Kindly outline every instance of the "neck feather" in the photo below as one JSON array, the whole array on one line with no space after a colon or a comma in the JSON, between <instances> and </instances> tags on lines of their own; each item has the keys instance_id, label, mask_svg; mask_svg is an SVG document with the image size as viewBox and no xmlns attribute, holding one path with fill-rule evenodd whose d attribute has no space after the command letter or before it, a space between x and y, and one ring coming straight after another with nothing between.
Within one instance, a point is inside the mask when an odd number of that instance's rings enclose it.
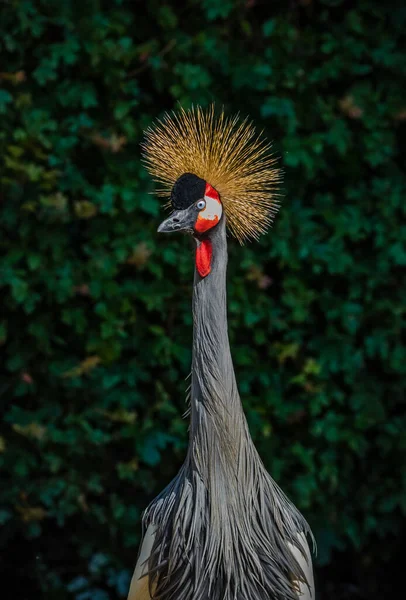
<instances>
[{"instance_id":1,"label":"neck feather","mask_svg":"<svg viewBox=\"0 0 406 600\"><path fill-rule=\"evenodd\" d=\"M234 465L239 452L242 439L247 439L248 431L237 388L229 343L227 321L226 274L227 266L227 244L224 218L218 225L211 233L210 240L213 248L211 272L203 279L195 269L193 293L193 353L192 364L190 450L202 469L213 455L221 453L223 459L229 458ZM206 452L205 456L195 456L195 450L203 446Z\"/></svg>"},{"instance_id":2,"label":"neck feather","mask_svg":"<svg viewBox=\"0 0 406 600\"><path fill-rule=\"evenodd\" d=\"M156 533L149 563L150 573L157 573L156 597L172 600L263 600L271 598L298 599L291 579L303 579L304 573L289 549L289 543L298 548L305 555L297 534L308 531L307 524L266 472L251 440L237 389L227 332L226 283L227 249L224 218L211 232L212 254L210 274L202 278L196 271L193 292L193 341L190 442L186 460L177 476L149 506L144 517L144 525L153 524Z\"/></svg>"}]
</instances>

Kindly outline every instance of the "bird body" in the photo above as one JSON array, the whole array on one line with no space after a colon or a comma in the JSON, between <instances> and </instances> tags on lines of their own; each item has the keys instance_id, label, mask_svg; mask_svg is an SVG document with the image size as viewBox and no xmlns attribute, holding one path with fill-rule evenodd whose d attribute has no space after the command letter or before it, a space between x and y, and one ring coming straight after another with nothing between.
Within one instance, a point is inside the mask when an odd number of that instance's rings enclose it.
<instances>
[{"instance_id":1,"label":"bird body","mask_svg":"<svg viewBox=\"0 0 406 600\"><path fill-rule=\"evenodd\" d=\"M313 600L314 589L310 553L306 538L310 531L305 520L266 471L252 441L238 392L228 337L226 293L227 245L226 231L227 209L218 190L208 181L195 174L185 171L173 182L171 202L175 212L160 226L159 232L184 231L193 233L196 245L195 270L193 290L193 343L190 409L189 447L185 461L178 474L159 496L151 502L143 517L145 533L128 599L197 600ZM245 216L234 213L234 227L240 237L254 232L252 218L247 229L243 229ZM211 118L208 136L216 122ZM265 213L255 215L266 219Z\"/></svg>"}]
</instances>

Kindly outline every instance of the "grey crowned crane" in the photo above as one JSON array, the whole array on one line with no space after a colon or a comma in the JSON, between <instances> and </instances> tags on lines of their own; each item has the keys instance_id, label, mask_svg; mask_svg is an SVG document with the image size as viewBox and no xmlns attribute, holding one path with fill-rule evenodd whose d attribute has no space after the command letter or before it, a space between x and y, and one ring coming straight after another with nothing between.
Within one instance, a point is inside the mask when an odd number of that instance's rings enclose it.
<instances>
[{"instance_id":1,"label":"grey crowned crane","mask_svg":"<svg viewBox=\"0 0 406 600\"><path fill-rule=\"evenodd\" d=\"M250 122L228 117L212 108L204 110L199 107L168 114L147 132L143 146L145 163L150 173L163 187L156 193L169 197L173 213L158 227L158 232L188 232L195 240L195 269L193 291L193 344L190 401L189 445L185 461L178 474L159 496L150 503L143 516L144 536L127 600L298 600L314 600L314 588L311 557L306 536L312 536L307 522L266 471L251 438L239 396L228 339L226 296L227 242L226 224L240 242L265 232L278 207L275 195L280 175L267 143L258 135Z\"/></svg>"}]
</instances>

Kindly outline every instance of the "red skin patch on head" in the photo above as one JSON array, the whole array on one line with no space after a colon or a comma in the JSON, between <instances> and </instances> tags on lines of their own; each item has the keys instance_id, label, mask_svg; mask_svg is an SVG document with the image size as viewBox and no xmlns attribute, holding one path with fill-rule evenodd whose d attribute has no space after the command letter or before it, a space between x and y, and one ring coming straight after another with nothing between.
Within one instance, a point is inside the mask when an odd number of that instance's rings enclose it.
<instances>
[{"instance_id":1,"label":"red skin patch on head","mask_svg":"<svg viewBox=\"0 0 406 600\"><path fill-rule=\"evenodd\" d=\"M219 202L220 202L218 192L208 183L206 183L205 194L205 196L207 196L216 200Z\"/></svg>"},{"instance_id":2,"label":"red skin patch on head","mask_svg":"<svg viewBox=\"0 0 406 600\"><path fill-rule=\"evenodd\" d=\"M199 233L203 233L215 226L219 221L219 216L211 214L211 218L205 217L205 212L207 215L207 211L202 211L199 215L195 224L195 230ZM208 183L206 183L205 192L205 198L210 198L211 200L215 200L221 207L221 203L218 192Z\"/></svg>"},{"instance_id":3,"label":"red skin patch on head","mask_svg":"<svg viewBox=\"0 0 406 600\"><path fill-rule=\"evenodd\" d=\"M206 219L199 215L195 225L195 230L200 233L202 233L206 231L211 228L218 223L219 219L216 215L214 219Z\"/></svg>"},{"instance_id":4,"label":"red skin patch on head","mask_svg":"<svg viewBox=\"0 0 406 600\"><path fill-rule=\"evenodd\" d=\"M210 240L203 240L199 245L196 250L196 267L199 273L202 278L206 277L211 271L212 249L212 245Z\"/></svg>"}]
</instances>

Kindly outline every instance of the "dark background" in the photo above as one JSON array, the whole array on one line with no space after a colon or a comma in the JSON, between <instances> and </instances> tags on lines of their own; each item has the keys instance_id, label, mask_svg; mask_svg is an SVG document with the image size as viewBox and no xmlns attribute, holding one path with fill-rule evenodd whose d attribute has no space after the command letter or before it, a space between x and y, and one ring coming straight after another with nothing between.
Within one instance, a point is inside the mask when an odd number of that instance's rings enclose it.
<instances>
[{"instance_id":1,"label":"dark background","mask_svg":"<svg viewBox=\"0 0 406 600\"><path fill-rule=\"evenodd\" d=\"M252 435L269 471L310 521L318 543L316 574L319 600L394 599L404 569L401 551L405 543L406 482L405 347L400 342L405 310L405 231L406 11L401 2L324 0L279 1L249 0L119 1L29 0L0 2L1 317L0 444L0 574L2 599L115 600L125 598L139 543L141 511L178 471L187 447L187 422L182 418L191 354L191 319L192 249L188 238L158 236L155 229L165 214L139 159L142 130L167 109L217 101L229 113L248 114L273 142L284 171L283 204L271 232L259 242L242 246L229 239L229 326L236 372Z\"/></svg>"}]
</instances>

